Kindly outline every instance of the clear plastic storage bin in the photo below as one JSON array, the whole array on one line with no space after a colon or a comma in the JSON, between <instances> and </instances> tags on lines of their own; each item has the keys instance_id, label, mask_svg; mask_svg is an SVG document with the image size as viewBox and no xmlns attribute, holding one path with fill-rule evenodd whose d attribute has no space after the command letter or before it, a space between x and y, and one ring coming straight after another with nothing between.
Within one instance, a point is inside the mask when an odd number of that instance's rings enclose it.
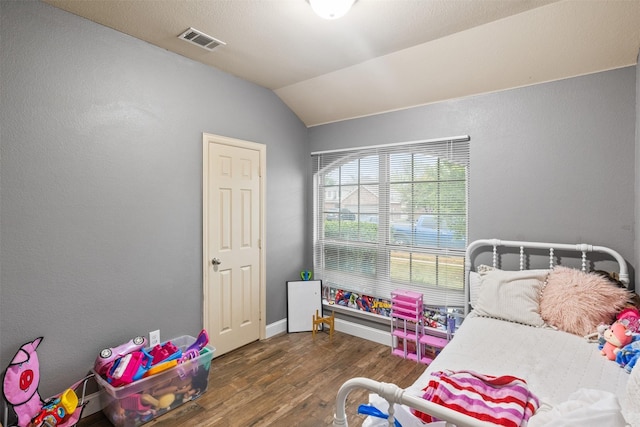
<instances>
[{"instance_id":1,"label":"clear plastic storage bin","mask_svg":"<svg viewBox=\"0 0 640 427\"><path fill-rule=\"evenodd\" d=\"M187 402L199 397L207 390L210 365L215 351L214 347L207 345L200 352L199 356L159 373L120 387L114 387L105 379L99 375L94 375L101 390L100 396L102 411L115 427L135 427L150 421L167 412ZM197 340L193 337L186 335L169 340L177 347L184 351Z\"/></svg>"}]
</instances>

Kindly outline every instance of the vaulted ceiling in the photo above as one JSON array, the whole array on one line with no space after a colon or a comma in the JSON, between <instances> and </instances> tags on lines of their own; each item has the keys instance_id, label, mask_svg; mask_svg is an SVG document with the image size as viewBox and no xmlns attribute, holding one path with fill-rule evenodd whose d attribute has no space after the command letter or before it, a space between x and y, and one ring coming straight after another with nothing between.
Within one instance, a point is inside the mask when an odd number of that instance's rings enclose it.
<instances>
[{"instance_id":1,"label":"vaulted ceiling","mask_svg":"<svg viewBox=\"0 0 640 427\"><path fill-rule=\"evenodd\" d=\"M43 0L54 6L273 90L307 126L311 126L477 94L497 91L597 72L636 64L640 47L640 0L357 0L348 16L335 20L325 20L315 15L306 0L90 0ZM226 43L210 51L177 38L190 26Z\"/></svg>"}]
</instances>

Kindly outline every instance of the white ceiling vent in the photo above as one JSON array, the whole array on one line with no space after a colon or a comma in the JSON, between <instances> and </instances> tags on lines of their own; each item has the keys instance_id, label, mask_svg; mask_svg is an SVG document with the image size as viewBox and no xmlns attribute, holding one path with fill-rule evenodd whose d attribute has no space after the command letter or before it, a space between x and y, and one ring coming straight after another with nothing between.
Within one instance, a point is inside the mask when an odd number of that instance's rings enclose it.
<instances>
[{"instance_id":1,"label":"white ceiling vent","mask_svg":"<svg viewBox=\"0 0 640 427\"><path fill-rule=\"evenodd\" d=\"M223 42L203 33L200 31L193 28L190 28L177 37L181 39L201 47L205 49L210 51L221 45L227 45Z\"/></svg>"}]
</instances>

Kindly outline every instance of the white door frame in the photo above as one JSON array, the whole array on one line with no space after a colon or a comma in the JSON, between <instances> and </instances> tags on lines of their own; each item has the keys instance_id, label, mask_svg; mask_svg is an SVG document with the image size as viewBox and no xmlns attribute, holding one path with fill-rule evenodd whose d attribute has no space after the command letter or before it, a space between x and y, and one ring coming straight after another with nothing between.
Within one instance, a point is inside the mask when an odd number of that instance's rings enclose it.
<instances>
[{"instance_id":1,"label":"white door frame","mask_svg":"<svg viewBox=\"0 0 640 427\"><path fill-rule=\"evenodd\" d=\"M208 290L209 276L208 264L212 258L208 251L208 238L209 232L208 227L209 207L209 170L208 166L209 152L209 143L221 144L241 148L256 150L260 155L260 198L259 213L260 265L259 280L260 284L259 317L260 340L266 339L266 241L265 219L266 173L266 145L213 134L203 133L203 251L203 321L205 328L209 323L209 294Z\"/></svg>"}]
</instances>

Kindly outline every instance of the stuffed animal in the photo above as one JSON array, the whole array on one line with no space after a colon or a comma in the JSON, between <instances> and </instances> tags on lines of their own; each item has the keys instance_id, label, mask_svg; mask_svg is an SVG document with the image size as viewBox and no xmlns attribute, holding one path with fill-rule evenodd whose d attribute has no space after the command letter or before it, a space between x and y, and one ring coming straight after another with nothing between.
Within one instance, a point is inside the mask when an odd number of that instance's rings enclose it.
<instances>
[{"instance_id":1,"label":"stuffed animal","mask_svg":"<svg viewBox=\"0 0 640 427\"><path fill-rule=\"evenodd\" d=\"M637 308L633 307L627 307L620 312L617 316L617 321L618 321L626 325L627 329L628 329L633 333L640 333L640 312Z\"/></svg>"},{"instance_id":2,"label":"stuffed animal","mask_svg":"<svg viewBox=\"0 0 640 427\"><path fill-rule=\"evenodd\" d=\"M609 328L605 330L604 335L605 341L606 341L601 353L606 356L610 360L616 360L616 353L623 347L632 341L632 333L623 323L616 321Z\"/></svg>"},{"instance_id":3,"label":"stuffed animal","mask_svg":"<svg viewBox=\"0 0 640 427\"><path fill-rule=\"evenodd\" d=\"M632 370L637 362L640 358L640 335L633 335L633 339L632 342L621 348L616 354L616 362L628 372L626 373L631 373Z\"/></svg>"}]
</instances>

